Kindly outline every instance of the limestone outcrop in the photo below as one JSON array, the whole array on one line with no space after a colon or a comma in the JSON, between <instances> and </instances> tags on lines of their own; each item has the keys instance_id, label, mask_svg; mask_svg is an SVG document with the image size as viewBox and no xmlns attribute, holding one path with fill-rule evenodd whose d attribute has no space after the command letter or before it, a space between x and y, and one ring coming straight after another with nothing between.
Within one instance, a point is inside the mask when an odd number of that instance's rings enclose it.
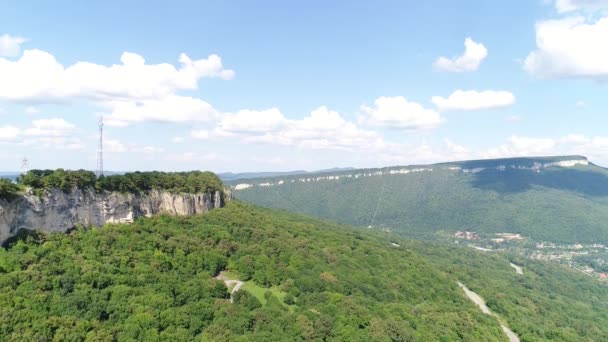
<instances>
[{"instance_id":1,"label":"limestone outcrop","mask_svg":"<svg viewBox=\"0 0 608 342\"><path fill-rule=\"evenodd\" d=\"M49 232L58 231L65 232L79 225L88 226L102 226L107 223L129 223L142 216L148 217L157 214L179 215L184 216L205 213L213 209L224 206L224 202L230 198L229 194L225 194L219 191L212 193L186 194L176 194L164 191L152 191L140 194L136 194L113 192L96 192L92 189L75 189L71 192L66 193L60 190L50 190L39 196L30 191L11 201L0 200L0 243L13 236L21 229L38 230Z\"/></svg>"}]
</instances>

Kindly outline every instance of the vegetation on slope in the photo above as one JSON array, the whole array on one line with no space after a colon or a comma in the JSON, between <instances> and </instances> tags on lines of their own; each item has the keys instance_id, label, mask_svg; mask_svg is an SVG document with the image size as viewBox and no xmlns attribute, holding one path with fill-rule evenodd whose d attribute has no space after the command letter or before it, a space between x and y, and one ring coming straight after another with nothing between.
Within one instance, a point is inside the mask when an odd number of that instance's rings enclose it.
<instances>
[{"instance_id":1,"label":"vegetation on slope","mask_svg":"<svg viewBox=\"0 0 608 342\"><path fill-rule=\"evenodd\" d=\"M20 188L14 183L10 180L2 178L0 178L0 199L7 200L11 200L15 198L18 194L20 190Z\"/></svg>"},{"instance_id":2,"label":"vegetation on slope","mask_svg":"<svg viewBox=\"0 0 608 342\"><path fill-rule=\"evenodd\" d=\"M522 341L602 341L608 334L608 286L587 275L550 262L542 262L512 257L508 259L503 255L477 251L469 248L440 246L433 244L414 241L403 241L402 247L411 249L420 255L435 268L446 272L462 281L472 290L484 298L489 308L506 320L510 328L517 333ZM523 268L523 274L517 274L509 264L511 261Z\"/></svg>"},{"instance_id":3,"label":"vegetation on slope","mask_svg":"<svg viewBox=\"0 0 608 342\"><path fill-rule=\"evenodd\" d=\"M472 250L396 239L390 234L360 230L282 212L254 207L237 202L202 216L141 218L131 225L109 225L101 229L77 230L69 234L32 235L29 239L14 242L7 250L0 249L0 340L75 340L98 341L161 340L179 341L202 340L225 341L268 340L431 341L505 341L506 337L493 317L483 315L464 295L457 285L459 280L486 299L488 305L525 341L599 341L608 334L608 288L590 278L555 265L529 261L512 260L524 267L524 275L517 275L503 256L478 253ZM247 284L234 296L234 304L229 303L228 288L213 276L226 269Z\"/></svg>"},{"instance_id":4,"label":"vegetation on slope","mask_svg":"<svg viewBox=\"0 0 608 342\"><path fill-rule=\"evenodd\" d=\"M406 249L391 248L382 236L294 215L234 203L202 216L141 218L131 225L110 225L101 229L77 230L67 235L56 233L15 243L6 250L0 250L0 340L66 340L107 341L154 340L188 341L194 340L233 341L245 340L452 341L504 341L505 337L495 319L482 314L463 294L452 277L436 270L416 253ZM263 287L273 289L264 293L265 305L245 288L237 293L231 305L226 285L212 277L227 268L252 285L250 289L257 292Z\"/></svg>"},{"instance_id":5,"label":"vegetation on slope","mask_svg":"<svg viewBox=\"0 0 608 342\"><path fill-rule=\"evenodd\" d=\"M592 165L568 168L552 167L538 171L510 169L503 171L489 169L478 173L466 173L436 168L432 171L389 175L306 182L291 182L287 178L283 185L269 186L256 186L235 192L235 197L255 204L298 212L353 225L378 228L385 228L419 238L432 238L435 232L465 230L488 234L504 232L518 233L537 241L549 241L565 243L608 243L608 209L608 172L604 169ZM278 181L274 179L259 182ZM258 183L248 181L242 183Z\"/></svg>"},{"instance_id":6,"label":"vegetation on slope","mask_svg":"<svg viewBox=\"0 0 608 342\"><path fill-rule=\"evenodd\" d=\"M136 172L97 178L93 171L79 170L74 171L61 169L56 170L32 170L16 179L19 184L30 187L39 193L46 190L57 189L68 192L74 189L82 189L93 188L99 191L116 191L128 193L138 193L153 190L161 190L180 193L193 193L223 191L223 183L214 173L197 171L168 173L169 172Z\"/></svg>"}]
</instances>

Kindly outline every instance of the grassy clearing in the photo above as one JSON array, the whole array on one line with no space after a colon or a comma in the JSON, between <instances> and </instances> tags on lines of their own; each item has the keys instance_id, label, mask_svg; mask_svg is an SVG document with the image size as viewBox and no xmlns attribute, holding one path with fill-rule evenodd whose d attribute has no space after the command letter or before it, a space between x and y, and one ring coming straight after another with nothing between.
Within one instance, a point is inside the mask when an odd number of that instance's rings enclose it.
<instances>
[{"instance_id":1,"label":"grassy clearing","mask_svg":"<svg viewBox=\"0 0 608 342\"><path fill-rule=\"evenodd\" d=\"M262 305L266 305L267 300L264 295L269 290L283 305L288 307L292 312L296 305L288 305L284 303L284 299L287 293L279 289L279 287L275 286L268 288L263 287L250 280L251 281L245 281L243 285L240 290L246 291L253 295L259 300ZM228 279L232 279L237 280L241 279L239 275L235 272L231 271L223 271L222 274Z\"/></svg>"}]
</instances>

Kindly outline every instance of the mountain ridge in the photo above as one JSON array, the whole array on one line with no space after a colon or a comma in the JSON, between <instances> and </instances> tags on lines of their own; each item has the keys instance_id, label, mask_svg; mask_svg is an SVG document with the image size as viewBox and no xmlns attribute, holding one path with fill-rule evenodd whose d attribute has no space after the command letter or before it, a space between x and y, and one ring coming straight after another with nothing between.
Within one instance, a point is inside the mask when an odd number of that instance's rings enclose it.
<instances>
[{"instance_id":1,"label":"mountain ridge","mask_svg":"<svg viewBox=\"0 0 608 342\"><path fill-rule=\"evenodd\" d=\"M228 182L234 191L234 197L255 204L294 211L352 225L385 229L405 234L411 237L434 239L438 233L453 234L457 231L474 231L487 234L504 233L517 233L534 240L570 243L602 241L608 243L608 230L602 222L608 221L608 170L592 163L584 156L552 156L480 160L366 169L331 174L298 176Z\"/></svg>"}]
</instances>

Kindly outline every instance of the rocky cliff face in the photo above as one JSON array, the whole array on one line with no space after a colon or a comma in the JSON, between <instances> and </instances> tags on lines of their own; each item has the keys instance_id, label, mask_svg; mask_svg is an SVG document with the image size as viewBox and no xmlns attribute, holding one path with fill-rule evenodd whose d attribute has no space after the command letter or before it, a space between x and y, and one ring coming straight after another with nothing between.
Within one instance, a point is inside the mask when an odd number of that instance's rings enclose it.
<instances>
[{"instance_id":1,"label":"rocky cliff face","mask_svg":"<svg viewBox=\"0 0 608 342\"><path fill-rule=\"evenodd\" d=\"M30 192L10 202L0 200L0 243L13 236L21 229L33 230L37 229L48 232L57 231L65 232L78 225L91 226L101 226L107 223L129 223L141 216L151 216L156 214L189 215L204 213L224 205L224 201L229 199L229 194L225 200L222 192L193 194L176 194L160 191L153 191L143 194L126 194L114 192L97 193L92 189L87 190L75 190L69 193L58 190L52 190L39 197Z\"/></svg>"}]
</instances>

